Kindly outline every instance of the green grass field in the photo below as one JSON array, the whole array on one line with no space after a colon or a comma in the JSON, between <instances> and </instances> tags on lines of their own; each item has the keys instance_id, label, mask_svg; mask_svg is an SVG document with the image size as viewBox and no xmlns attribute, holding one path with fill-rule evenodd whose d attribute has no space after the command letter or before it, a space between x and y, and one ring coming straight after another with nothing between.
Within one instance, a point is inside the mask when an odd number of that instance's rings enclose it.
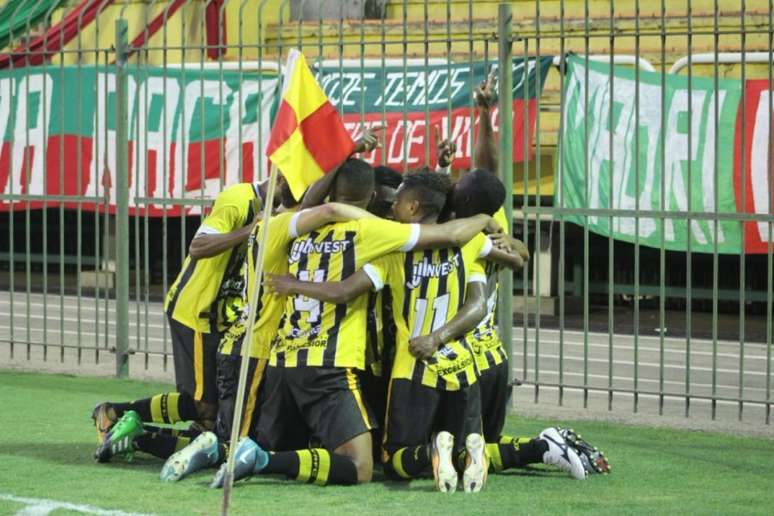
<instances>
[{"instance_id":1,"label":"green grass field","mask_svg":"<svg viewBox=\"0 0 774 516\"><path fill-rule=\"evenodd\" d=\"M477 495L433 493L431 481L396 483L376 482L366 486L321 488L268 477L237 484L232 503L232 514L463 514L621 514L626 513L771 514L774 503L774 441L706 433L623 426L592 422L562 422L571 425L606 452L614 469L611 475L578 482L563 473L538 467L491 477L484 491ZM222 493L205 487L213 472L206 472L171 486L158 481L161 460L139 455L132 464L119 460L107 465L97 464L91 458L96 444L89 414L97 401L136 398L170 390L168 385L138 382L0 371L0 430L0 514L12 514L25 506L7 499L9 495L91 505L106 510L163 514L217 514ZM547 426L559 422L510 417L507 430L513 434L534 435ZM62 509L51 514L73 514Z\"/></svg>"}]
</instances>

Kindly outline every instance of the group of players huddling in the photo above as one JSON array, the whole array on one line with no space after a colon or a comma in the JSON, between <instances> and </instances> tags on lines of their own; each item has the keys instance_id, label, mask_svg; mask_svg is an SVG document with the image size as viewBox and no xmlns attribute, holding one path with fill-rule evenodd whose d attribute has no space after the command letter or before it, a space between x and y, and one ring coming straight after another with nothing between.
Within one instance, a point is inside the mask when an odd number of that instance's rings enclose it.
<instances>
[{"instance_id":1,"label":"group of players huddling","mask_svg":"<svg viewBox=\"0 0 774 516\"><path fill-rule=\"evenodd\" d=\"M219 467L211 486L222 487L249 310L256 310L253 334L247 338L250 357L239 438L235 452L235 480L255 475L277 475L317 485L369 483L376 461L381 463L386 479L409 479L432 475L439 491L480 491L489 473L540 463L556 466L577 479L610 470L605 457L570 429L548 428L533 439L502 434L509 399L508 358L496 330L497 271L501 267L520 269L529 256L524 245L507 234L510 225L503 214L506 189L495 174L497 159L490 117L494 85L492 76L474 92L480 121L474 152L474 168L453 185L445 172L456 149L448 140L439 143L439 171L419 170L405 175L352 158L311 186L299 203L283 180L279 180L280 205L264 207L266 185L238 184L221 191L192 241L187 259L164 301L173 347L177 391L130 402L103 402L92 411L100 443L94 457L100 462L141 451L166 459L160 475L163 481L177 481L201 469ZM269 209L275 210L268 223L263 275L257 299L252 299L259 228ZM372 151L378 139L368 130L356 146L356 152ZM182 421L192 422L186 431L167 426Z\"/></svg>"}]
</instances>

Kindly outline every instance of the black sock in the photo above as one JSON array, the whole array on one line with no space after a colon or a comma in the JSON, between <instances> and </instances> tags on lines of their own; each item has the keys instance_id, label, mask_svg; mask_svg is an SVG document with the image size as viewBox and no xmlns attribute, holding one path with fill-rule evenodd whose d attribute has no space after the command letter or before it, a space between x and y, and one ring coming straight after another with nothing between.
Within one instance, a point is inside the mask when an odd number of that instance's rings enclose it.
<instances>
[{"instance_id":1,"label":"black sock","mask_svg":"<svg viewBox=\"0 0 774 516\"><path fill-rule=\"evenodd\" d=\"M543 454L549 449L547 444L543 439L520 438L502 438L500 443L490 443L486 444L487 452L490 458L490 471L497 472L511 468L523 467L535 463L542 463L543 459Z\"/></svg>"},{"instance_id":2,"label":"black sock","mask_svg":"<svg viewBox=\"0 0 774 516\"><path fill-rule=\"evenodd\" d=\"M136 411L143 422L166 423L174 423L182 421L191 421L199 419L199 415L192 397L185 393L172 392L126 403L110 403L111 407L115 412L116 418L120 418L124 413L130 410Z\"/></svg>"},{"instance_id":3,"label":"black sock","mask_svg":"<svg viewBox=\"0 0 774 516\"><path fill-rule=\"evenodd\" d=\"M148 432L134 439L134 445L136 449L160 458L165 459L169 458L172 454L190 444L192 438L184 436L175 436L160 432Z\"/></svg>"},{"instance_id":4,"label":"black sock","mask_svg":"<svg viewBox=\"0 0 774 516\"><path fill-rule=\"evenodd\" d=\"M385 472L394 477L405 479L410 479L417 478L426 473L431 464L431 445L422 445L413 447L401 448L391 455L389 461L384 464Z\"/></svg>"},{"instance_id":5,"label":"black sock","mask_svg":"<svg viewBox=\"0 0 774 516\"><path fill-rule=\"evenodd\" d=\"M357 483L357 470L352 460L345 456L331 453L324 449L313 449L271 453L269 457L269 463L261 472L261 474L283 474L289 479L293 479L303 482L319 485L352 485Z\"/></svg>"}]
</instances>

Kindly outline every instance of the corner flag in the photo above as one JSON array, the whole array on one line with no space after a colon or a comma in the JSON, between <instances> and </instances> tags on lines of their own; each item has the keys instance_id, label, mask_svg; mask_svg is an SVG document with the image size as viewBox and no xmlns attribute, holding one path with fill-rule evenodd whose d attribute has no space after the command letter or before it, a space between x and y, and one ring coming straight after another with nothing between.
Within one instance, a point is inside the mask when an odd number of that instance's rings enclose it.
<instances>
[{"instance_id":1,"label":"corner flag","mask_svg":"<svg viewBox=\"0 0 774 516\"><path fill-rule=\"evenodd\" d=\"M267 156L283 174L295 198L300 199L307 187L326 173L332 170L344 161L352 153L355 144L345 129L342 120L315 79L307 64L303 54L296 49L292 49L288 56L283 77L282 97L271 132L266 152Z\"/></svg>"}]
</instances>

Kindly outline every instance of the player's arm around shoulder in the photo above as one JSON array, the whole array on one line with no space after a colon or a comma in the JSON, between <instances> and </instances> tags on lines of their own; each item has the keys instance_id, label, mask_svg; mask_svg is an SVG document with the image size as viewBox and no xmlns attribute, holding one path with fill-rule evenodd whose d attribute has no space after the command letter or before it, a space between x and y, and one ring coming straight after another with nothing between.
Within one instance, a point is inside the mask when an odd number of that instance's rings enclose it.
<instances>
[{"instance_id":1,"label":"player's arm around shoulder","mask_svg":"<svg viewBox=\"0 0 774 516\"><path fill-rule=\"evenodd\" d=\"M218 195L211 211L203 221L189 247L189 254L195 260L214 257L239 245L247 240L256 224L260 219L260 199L256 197L251 185L249 191L241 183L228 188Z\"/></svg>"}]
</instances>

